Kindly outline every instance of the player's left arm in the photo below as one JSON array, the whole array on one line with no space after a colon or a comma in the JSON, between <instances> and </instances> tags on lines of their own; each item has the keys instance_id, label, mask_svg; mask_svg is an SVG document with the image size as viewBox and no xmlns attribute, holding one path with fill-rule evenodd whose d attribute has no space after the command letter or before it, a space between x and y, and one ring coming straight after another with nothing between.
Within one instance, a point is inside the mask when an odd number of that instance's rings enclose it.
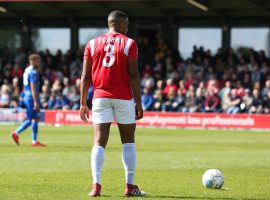
<instances>
[{"instance_id":1,"label":"player's left arm","mask_svg":"<svg viewBox=\"0 0 270 200\"><path fill-rule=\"evenodd\" d=\"M134 40L130 47L128 57L128 67L130 82L132 88L135 101L136 105L136 120L143 118L143 109L141 103L141 90L140 85L141 87L141 82L140 75L138 69L138 51L136 43L135 44Z\"/></svg>"},{"instance_id":2,"label":"player's left arm","mask_svg":"<svg viewBox=\"0 0 270 200\"><path fill-rule=\"evenodd\" d=\"M34 110L38 110L38 100L36 88L37 76L36 74L32 74L30 77L30 84L32 96L34 102L34 106L33 108Z\"/></svg>"},{"instance_id":3,"label":"player's left arm","mask_svg":"<svg viewBox=\"0 0 270 200\"><path fill-rule=\"evenodd\" d=\"M92 72L91 74L92 68L92 61L90 53L89 45L87 45L85 49L84 57L83 68L81 76L81 82L80 91L81 95L80 102L80 115L81 119L85 122L87 122L89 118L89 109L87 105L87 100L88 90L92 82Z\"/></svg>"}]
</instances>

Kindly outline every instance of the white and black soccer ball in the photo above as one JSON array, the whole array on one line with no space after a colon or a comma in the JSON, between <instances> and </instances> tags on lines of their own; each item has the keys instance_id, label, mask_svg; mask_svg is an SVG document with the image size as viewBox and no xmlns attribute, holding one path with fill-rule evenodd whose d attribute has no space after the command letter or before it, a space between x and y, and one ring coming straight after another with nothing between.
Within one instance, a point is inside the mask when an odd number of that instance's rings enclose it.
<instances>
[{"instance_id":1,"label":"white and black soccer ball","mask_svg":"<svg viewBox=\"0 0 270 200\"><path fill-rule=\"evenodd\" d=\"M208 170L204 173L202 178L202 182L204 186L204 187L209 188L218 189L222 188L222 187L224 183L224 178L223 173L216 169L210 169Z\"/></svg>"}]
</instances>

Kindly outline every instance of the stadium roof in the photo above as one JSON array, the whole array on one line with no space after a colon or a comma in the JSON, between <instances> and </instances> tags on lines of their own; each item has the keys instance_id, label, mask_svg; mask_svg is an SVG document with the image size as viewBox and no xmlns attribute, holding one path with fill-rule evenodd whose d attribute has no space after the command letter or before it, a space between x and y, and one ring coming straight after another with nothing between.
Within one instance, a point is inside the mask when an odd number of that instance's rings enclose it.
<instances>
[{"instance_id":1,"label":"stadium roof","mask_svg":"<svg viewBox=\"0 0 270 200\"><path fill-rule=\"evenodd\" d=\"M36 21L39 19L50 20L65 20L69 19L77 21L82 20L104 20L109 11L116 9L122 10L128 13L129 17L135 19L153 19L168 18L176 21L186 19L197 19L202 20L206 19L229 20L240 19L261 21L262 19L266 25L270 18L270 1L266 0L185 0L122 0L114 1L110 0L104 1L99 0L59 1L23 1L19 0L15 1L0 1L0 23L17 20ZM204 11L201 9L207 9L209 11ZM195 6L201 6L201 8Z\"/></svg>"}]
</instances>

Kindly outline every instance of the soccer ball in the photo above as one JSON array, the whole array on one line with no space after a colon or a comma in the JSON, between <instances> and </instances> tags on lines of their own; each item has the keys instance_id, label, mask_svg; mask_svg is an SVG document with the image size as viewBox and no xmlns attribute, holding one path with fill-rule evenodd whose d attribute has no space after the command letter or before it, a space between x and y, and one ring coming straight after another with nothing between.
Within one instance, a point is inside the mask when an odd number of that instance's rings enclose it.
<instances>
[{"instance_id":1,"label":"soccer ball","mask_svg":"<svg viewBox=\"0 0 270 200\"><path fill-rule=\"evenodd\" d=\"M208 188L219 189L223 186L224 182L224 177L223 175L219 170L215 169L210 169L208 170L204 173L202 178L202 182L204 186L204 187Z\"/></svg>"}]
</instances>

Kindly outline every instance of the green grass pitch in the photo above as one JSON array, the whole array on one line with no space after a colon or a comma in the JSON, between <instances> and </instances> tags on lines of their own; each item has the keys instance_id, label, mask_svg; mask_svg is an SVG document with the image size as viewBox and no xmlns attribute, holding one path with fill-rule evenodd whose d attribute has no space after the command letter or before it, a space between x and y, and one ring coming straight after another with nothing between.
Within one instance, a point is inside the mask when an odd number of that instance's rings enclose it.
<instances>
[{"instance_id":1,"label":"green grass pitch","mask_svg":"<svg viewBox=\"0 0 270 200\"><path fill-rule=\"evenodd\" d=\"M240 199L247 200L270 199L270 132L233 131L152 129L138 128L136 133L137 151L137 166L135 182L150 195L146 199L158 200L169 199L187 199L236 200ZM30 143L31 136L30 129L21 135L21 147L15 146L9 134L11 130L15 129L15 126L0 126L0 200L87 200L91 185L90 164L89 158L93 139L93 129L89 127L64 127L56 128L52 126L40 126L40 140L48 144L47 148L31 148ZM102 177L102 197L97 198L106 200L117 199L127 199L123 196L124 188L124 173L121 158L121 145L117 128L112 128L108 146L105 152L105 159ZM225 186L229 190L220 190L206 189L202 186L201 179L204 172L211 168L221 169L225 177Z\"/></svg>"}]
</instances>

